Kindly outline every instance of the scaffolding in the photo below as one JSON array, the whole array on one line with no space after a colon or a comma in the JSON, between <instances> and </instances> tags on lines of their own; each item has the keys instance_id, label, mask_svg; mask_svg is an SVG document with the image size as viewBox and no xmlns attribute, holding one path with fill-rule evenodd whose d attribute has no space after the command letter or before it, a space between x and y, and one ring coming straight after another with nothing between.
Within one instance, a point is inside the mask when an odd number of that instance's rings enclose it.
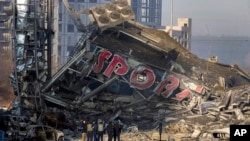
<instances>
[{"instance_id":1,"label":"scaffolding","mask_svg":"<svg viewBox=\"0 0 250 141\"><path fill-rule=\"evenodd\" d=\"M15 68L12 74L12 81L16 82L11 84L15 85L14 86L14 92L19 98L20 105L17 107L21 107L16 114L18 115L25 114L24 112L29 112L30 116L40 116L36 114L43 112L43 105L40 88L43 83L49 78L51 77L51 67L52 41L51 37L53 33L51 25L52 25L52 15L53 1L49 0L15 0L13 3L13 20L14 26L13 33L13 57ZM29 110L22 110L27 109Z\"/></svg>"}]
</instances>

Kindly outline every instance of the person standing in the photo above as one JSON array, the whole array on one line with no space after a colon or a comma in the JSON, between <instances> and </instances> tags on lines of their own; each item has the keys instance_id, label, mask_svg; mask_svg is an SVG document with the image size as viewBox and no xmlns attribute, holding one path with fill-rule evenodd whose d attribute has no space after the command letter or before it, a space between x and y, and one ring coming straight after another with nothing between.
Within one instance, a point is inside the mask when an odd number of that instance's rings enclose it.
<instances>
[{"instance_id":1,"label":"person standing","mask_svg":"<svg viewBox=\"0 0 250 141\"><path fill-rule=\"evenodd\" d=\"M85 120L83 120L82 123L82 141L86 141L86 140L87 136L86 138L87 134L87 125Z\"/></svg>"},{"instance_id":2,"label":"person standing","mask_svg":"<svg viewBox=\"0 0 250 141\"><path fill-rule=\"evenodd\" d=\"M94 121L93 124L93 133L94 141L98 141L97 128L97 122Z\"/></svg>"},{"instance_id":3,"label":"person standing","mask_svg":"<svg viewBox=\"0 0 250 141\"><path fill-rule=\"evenodd\" d=\"M90 121L87 125L87 141L93 141L93 129L92 124Z\"/></svg>"},{"instance_id":4,"label":"person standing","mask_svg":"<svg viewBox=\"0 0 250 141\"><path fill-rule=\"evenodd\" d=\"M97 126L98 130L97 128L98 141L103 141L104 125L104 124L102 120L99 120L98 123L98 128Z\"/></svg>"},{"instance_id":5,"label":"person standing","mask_svg":"<svg viewBox=\"0 0 250 141\"><path fill-rule=\"evenodd\" d=\"M114 141L116 141L117 138L117 141L120 141L120 137L122 126L120 120L119 120L115 122L114 129Z\"/></svg>"},{"instance_id":6,"label":"person standing","mask_svg":"<svg viewBox=\"0 0 250 141\"><path fill-rule=\"evenodd\" d=\"M108 137L108 141L112 141L113 133L113 126L112 122L109 122L107 128Z\"/></svg>"}]
</instances>

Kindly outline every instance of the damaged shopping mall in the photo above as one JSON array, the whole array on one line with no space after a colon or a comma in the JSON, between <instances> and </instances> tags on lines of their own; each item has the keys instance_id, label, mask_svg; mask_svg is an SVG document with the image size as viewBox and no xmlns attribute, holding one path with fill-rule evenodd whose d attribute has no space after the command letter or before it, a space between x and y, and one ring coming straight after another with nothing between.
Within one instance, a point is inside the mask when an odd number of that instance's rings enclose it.
<instances>
[{"instance_id":1,"label":"damaged shopping mall","mask_svg":"<svg viewBox=\"0 0 250 141\"><path fill-rule=\"evenodd\" d=\"M38 136L31 133L37 127L41 127L48 132L55 132L54 140L62 140L69 137L73 138L80 134L79 129L83 120L92 121L100 119L107 123L118 120L124 123L120 140L143 140L147 141L156 140L173 140L178 141L203 140L216 141L221 139L229 140L229 125L236 124L250 124L250 109L249 105L250 91L250 75L236 65L230 65L207 61L199 58L183 47L168 35L168 33L151 28L136 22L134 13L126 1L120 0L87 9L76 10L65 0L63 2L76 26L82 33L67 63L52 74L53 62L53 43L54 33L52 24L54 2L49 0L15 0L10 9L14 11L12 16L13 28L13 47L15 68L10 75L11 83L17 97L13 103L12 107L4 116L4 126L7 138L15 137L22 140L34 140ZM88 26L81 23L81 14L87 15L91 22ZM162 135L158 133L160 122L163 126Z\"/></svg>"}]
</instances>

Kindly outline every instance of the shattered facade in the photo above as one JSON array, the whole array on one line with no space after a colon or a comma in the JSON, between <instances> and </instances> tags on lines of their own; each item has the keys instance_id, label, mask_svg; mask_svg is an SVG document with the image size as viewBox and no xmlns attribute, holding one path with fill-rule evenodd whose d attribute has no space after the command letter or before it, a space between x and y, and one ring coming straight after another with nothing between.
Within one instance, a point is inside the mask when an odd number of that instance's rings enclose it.
<instances>
[{"instance_id":1,"label":"shattered facade","mask_svg":"<svg viewBox=\"0 0 250 141\"><path fill-rule=\"evenodd\" d=\"M15 7L15 33L16 37L15 41L16 67L11 76L13 87L19 98L14 104L11 110L11 117L17 116L24 120L9 122L15 126L22 124L25 131L31 124L40 125L44 124L63 129L69 129L76 132L84 119L89 123L101 118L105 123L114 121L118 119L123 123L123 127L126 134L120 135L126 139L134 137L138 134L151 134L152 136L145 136L145 140L159 139L159 134L152 132L159 127L159 123L163 123L163 132L162 139L167 140L194 140L213 139L214 132L222 139L228 139L229 124L248 124L249 112L250 77L248 73L235 66L210 62L199 58L180 45L165 32L156 30L138 23L130 6L122 0L87 9L80 10L90 18L91 23L87 26L81 23L79 11L70 6L66 0L63 1L77 28L82 34L74 49L68 62L51 77L49 77L48 69L51 62L49 48L52 29L45 23L40 25L46 16L37 14L36 8L47 9L53 4L48 1L42 4L35 3L31 0L17 0ZM27 134L22 136L23 140L27 138ZM26 5L34 5L34 9Z\"/></svg>"}]
</instances>

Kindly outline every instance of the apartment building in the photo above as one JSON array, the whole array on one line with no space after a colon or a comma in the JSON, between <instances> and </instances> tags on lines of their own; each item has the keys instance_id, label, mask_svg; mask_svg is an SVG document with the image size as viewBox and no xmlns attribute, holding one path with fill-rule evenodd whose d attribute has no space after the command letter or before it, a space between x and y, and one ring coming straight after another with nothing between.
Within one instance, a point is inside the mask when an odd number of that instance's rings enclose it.
<instances>
[{"instance_id":1,"label":"apartment building","mask_svg":"<svg viewBox=\"0 0 250 141\"><path fill-rule=\"evenodd\" d=\"M178 25L172 27L174 28L171 31L171 26L167 26L165 27L161 25L162 17L162 8L163 8L162 4L162 0L127 0L129 1L134 12L136 16L136 21L137 21L145 25L147 25L154 28L162 30L163 27L164 29L163 30L169 32L172 37L184 47L188 49L192 48L191 47L191 34L192 20L189 18L178 18Z\"/></svg>"},{"instance_id":2,"label":"apartment building","mask_svg":"<svg viewBox=\"0 0 250 141\"><path fill-rule=\"evenodd\" d=\"M9 20L9 18L8 14L6 10L9 8L10 8L10 1L8 0L0 0L0 45L1 43L0 48L3 49L12 49L10 48L11 42L11 36L10 32L11 20Z\"/></svg>"},{"instance_id":3,"label":"apartment building","mask_svg":"<svg viewBox=\"0 0 250 141\"><path fill-rule=\"evenodd\" d=\"M63 0L59 0L59 19L58 23L59 31L58 40L59 44L58 49L59 58L58 56L59 63L59 67L63 65L69 58L68 58L71 51L74 49L75 45L82 34L82 32L79 32L76 27L73 21L69 15L62 1ZM68 0L69 4L73 7L78 10L84 9L88 9L91 7L110 2L113 0ZM82 24L87 25L90 23L89 17L85 15L81 15Z\"/></svg>"},{"instance_id":4,"label":"apartment building","mask_svg":"<svg viewBox=\"0 0 250 141\"><path fill-rule=\"evenodd\" d=\"M185 48L189 50L191 49L191 37L192 33L191 35L192 27L192 19L188 18L178 18L178 24L176 26L170 27L172 26L167 26L165 30L165 31L169 32L173 39L174 39L178 42Z\"/></svg>"},{"instance_id":5,"label":"apartment building","mask_svg":"<svg viewBox=\"0 0 250 141\"><path fill-rule=\"evenodd\" d=\"M133 10L136 16L136 21L148 26L155 28L157 28L161 26L162 14L162 0L129 0L129 4L130 3Z\"/></svg>"}]
</instances>

